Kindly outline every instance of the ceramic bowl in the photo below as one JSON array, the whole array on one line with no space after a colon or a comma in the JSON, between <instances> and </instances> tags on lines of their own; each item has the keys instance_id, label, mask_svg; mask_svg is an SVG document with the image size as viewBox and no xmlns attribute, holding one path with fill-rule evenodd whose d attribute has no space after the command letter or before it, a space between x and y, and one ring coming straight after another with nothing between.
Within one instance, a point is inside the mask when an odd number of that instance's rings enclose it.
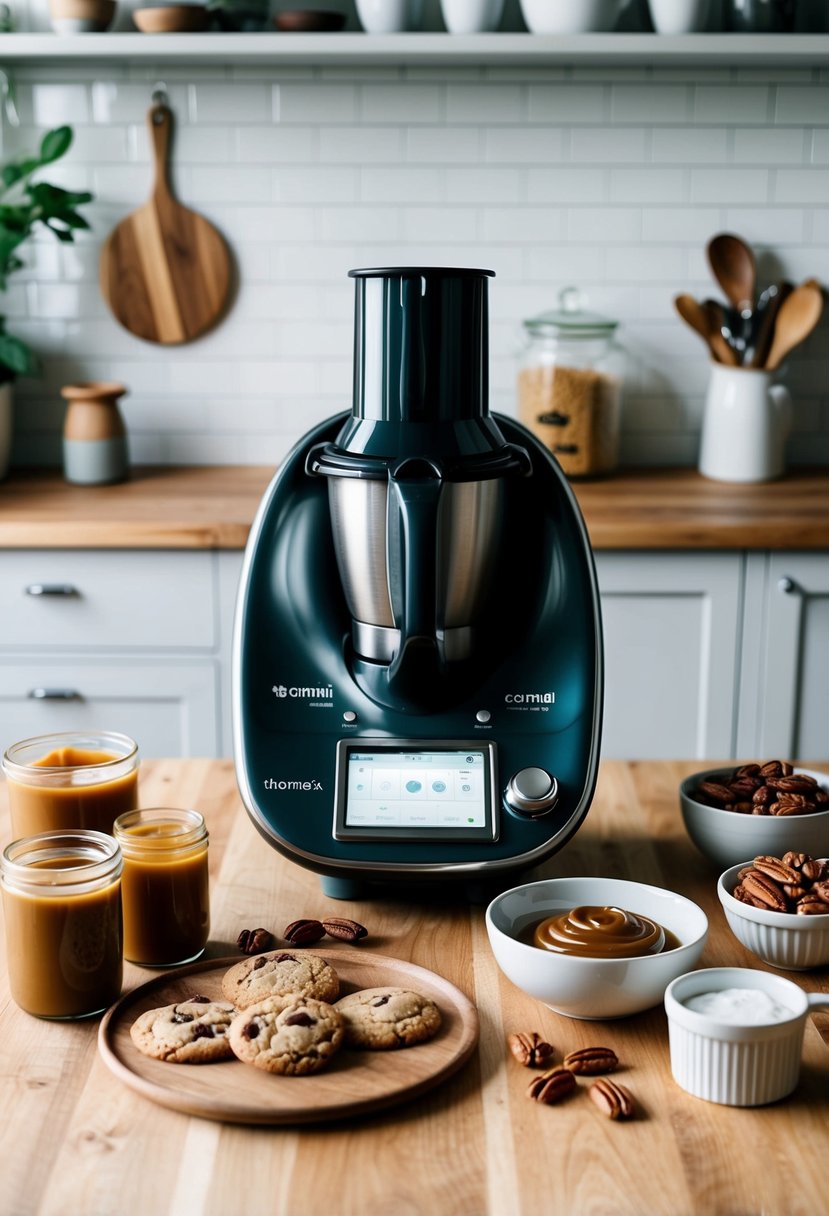
<instances>
[{"instance_id":1,"label":"ceramic bowl","mask_svg":"<svg viewBox=\"0 0 829 1216\"><path fill-rule=\"evenodd\" d=\"M50 23L56 32L64 34L75 34L107 31L113 20L116 10L115 0L49 0Z\"/></svg>"},{"instance_id":2,"label":"ceramic bowl","mask_svg":"<svg viewBox=\"0 0 829 1216\"><path fill-rule=\"evenodd\" d=\"M139 31L147 33L198 32L206 30L210 23L210 15L206 7L201 5L164 5L138 9L133 12L133 20Z\"/></svg>"},{"instance_id":3,"label":"ceramic bowl","mask_svg":"<svg viewBox=\"0 0 829 1216\"><path fill-rule=\"evenodd\" d=\"M750 860L732 866L720 876L717 886L717 893L730 928L739 941L762 961L783 970L805 970L829 964L829 904L826 915L803 916L787 912L777 912L747 905L734 898L732 893L738 881L739 872L746 866L752 864Z\"/></svg>"},{"instance_id":4,"label":"ceramic bowl","mask_svg":"<svg viewBox=\"0 0 829 1216\"><path fill-rule=\"evenodd\" d=\"M784 1098L796 1088L800 1074L804 1028L809 1013L829 1008L829 994L807 994L792 981L759 970L731 967L702 969L676 978L666 990L664 1001L668 1022L671 1068L675 1081L690 1094L712 1102L743 1107L764 1105ZM750 1021L736 1014L733 1019L687 1007L691 998L732 990L749 993ZM763 1015L762 1004L777 1006L775 1018ZM768 1000L754 1000L754 994Z\"/></svg>"},{"instance_id":5,"label":"ceramic bowl","mask_svg":"<svg viewBox=\"0 0 829 1216\"><path fill-rule=\"evenodd\" d=\"M699 771L682 781L679 794L682 817L688 835L697 848L721 869L734 865L746 858L764 855L782 857L785 851L803 852L815 857L829 855L829 810L800 815L777 816L744 814L709 806L695 800L693 794L703 780L717 781L731 776L736 766ZM812 775L823 788L829 791L829 774L796 767L794 772Z\"/></svg>"},{"instance_id":6,"label":"ceramic bowl","mask_svg":"<svg viewBox=\"0 0 829 1216\"><path fill-rule=\"evenodd\" d=\"M579 0L578 4L571 0L520 0L523 18L530 32L542 34L567 34L608 31L613 28L622 8L621 0Z\"/></svg>"},{"instance_id":7,"label":"ceramic bowl","mask_svg":"<svg viewBox=\"0 0 829 1216\"><path fill-rule=\"evenodd\" d=\"M277 29L283 32L336 32L342 30L345 25L346 19L345 14L335 11L308 9L288 10L276 14L273 20Z\"/></svg>"},{"instance_id":8,"label":"ceramic bowl","mask_svg":"<svg viewBox=\"0 0 829 1216\"><path fill-rule=\"evenodd\" d=\"M708 921L703 911L691 901L671 891L633 881L596 877L576 877L543 880L518 886L498 895L486 909L486 925L490 944L499 967L515 985L556 1012L574 1018L588 1020L618 1018L644 1011L662 1002L666 987L675 977L696 967L708 936ZM583 905L620 908L652 919L676 937L680 944L663 952L635 958L591 958L547 952L519 939L532 924L546 917Z\"/></svg>"}]
</instances>

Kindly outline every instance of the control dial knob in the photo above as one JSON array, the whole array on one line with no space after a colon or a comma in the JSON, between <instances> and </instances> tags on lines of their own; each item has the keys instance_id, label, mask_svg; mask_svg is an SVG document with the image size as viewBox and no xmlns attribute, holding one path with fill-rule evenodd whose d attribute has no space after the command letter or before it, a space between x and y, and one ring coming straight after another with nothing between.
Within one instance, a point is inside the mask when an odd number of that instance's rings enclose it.
<instances>
[{"instance_id":1,"label":"control dial knob","mask_svg":"<svg viewBox=\"0 0 829 1216\"><path fill-rule=\"evenodd\" d=\"M559 789L557 779L541 767L529 767L520 770L513 775L506 786L505 800L509 808L519 814L532 818L544 815L551 811L558 801Z\"/></svg>"}]
</instances>

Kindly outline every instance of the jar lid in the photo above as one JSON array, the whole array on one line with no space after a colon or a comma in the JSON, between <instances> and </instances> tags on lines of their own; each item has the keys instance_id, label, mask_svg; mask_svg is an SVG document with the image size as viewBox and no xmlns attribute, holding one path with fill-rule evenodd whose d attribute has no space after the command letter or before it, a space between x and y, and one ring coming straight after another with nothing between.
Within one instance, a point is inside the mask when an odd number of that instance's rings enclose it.
<instances>
[{"instance_id":1,"label":"jar lid","mask_svg":"<svg viewBox=\"0 0 829 1216\"><path fill-rule=\"evenodd\" d=\"M551 337L566 336L580 338L610 336L618 325L617 321L586 309L587 299L577 288L571 286L563 289L559 295L560 309L551 310L524 321L524 326L531 335Z\"/></svg>"}]
</instances>

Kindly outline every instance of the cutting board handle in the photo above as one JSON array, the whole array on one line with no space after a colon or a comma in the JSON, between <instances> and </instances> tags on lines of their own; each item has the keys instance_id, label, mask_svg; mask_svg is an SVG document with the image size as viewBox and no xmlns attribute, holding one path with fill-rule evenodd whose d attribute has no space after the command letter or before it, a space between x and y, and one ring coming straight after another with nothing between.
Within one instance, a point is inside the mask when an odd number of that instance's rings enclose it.
<instances>
[{"instance_id":1,"label":"cutting board handle","mask_svg":"<svg viewBox=\"0 0 829 1216\"><path fill-rule=\"evenodd\" d=\"M172 196L168 176L168 160L172 129L172 112L168 106L161 104L156 104L148 112L147 117L155 163L155 179L153 191L156 196Z\"/></svg>"}]
</instances>

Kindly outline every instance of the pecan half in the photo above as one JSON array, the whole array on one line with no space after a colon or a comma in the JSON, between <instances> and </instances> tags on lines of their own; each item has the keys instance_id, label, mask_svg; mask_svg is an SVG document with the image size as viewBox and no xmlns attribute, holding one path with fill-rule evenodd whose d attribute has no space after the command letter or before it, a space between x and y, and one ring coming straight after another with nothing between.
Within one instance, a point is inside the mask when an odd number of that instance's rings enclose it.
<instances>
[{"instance_id":1,"label":"pecan half","mask_svg":"<svg viewBox=\"0 0 829 1216\"><path fill-rule=\"evenodd\" d=\"M325 933L332 937L349 942L354 943L368 936L368 929L355 921L348 918L324 918L322 922Z\"/></svg>"},{"instance_id":2,"label":"pecan half","mask_svg":"<svg viewBox=\"0 0 829 1216\"><path fill-rule=\"evenodd\" d=\"M753 867L760 872L780 884L786 883L795 884L800 881L800 873L795 869L778 858L766 855L762 855L754 858Z\"/></svg>"},{"instance_id":3,"label":"pecan half","mask_svg":"<svg viewBox=\"0 0 829 1216\"><path fill-rule=\"evenodd\" d=\"M765 783L773 789L781 793L802 793L806 791L812 791L816 785L816 780L805 774L793 774L779 777L768 777Z\"/></svg>"},{"instance_id":4,"label":"pecan half","mask_svg":"<svg viewBox=\"0 0 829 1216\"><path fill-rule=\"evenodd\" d=\"M732 892L733 897L738 901L753 907L758 907L767 908L767 905L751 896L746 889L743 883L738 883L735 887Z\"/></svg>"},{"instance_id":5,"label":"pecan half","mask_svg":"<svg viewBox=\"0 0 829 1216\"><path fill-rule=\"evenodd\" d=\"M604 1047L587 1047L570 1052L564 1057L563 1065L577 1075L597 1075L612 1072L618 1067L618 1057L612 1049Z\"/></svg>"},{"instance_id":6,"label":"pecan half","mask_svg":"<svg viewBox=\"0 0 829 1216\"><path fill-rule=\"evenodd\" d=\"M613 1120L626 1119L631 1118L635 1112L635 1102L629 1091L625 1087L603 1076L591 1085L588 1092L590 1097L603 1113Z\"/></svg>"},{"instance_id":7,"label":"pecan half","mask_svg":"<svg viewBox=\"0 0 829 1216\"><path fill-rule=\"evenodd\" d=\"M815 915L827 915L829 912L829 906L825 902L815 895L809 893L798 900L795 909L795 913L802 916Z\"/></svg>"},{"instance_id":8,"label":"pecan half","mask_svg":"<svg viewBox=\"0 0 829 1216\"><path fill-rule=\"evenodd\" d=\"M705 781L700 783L699 792L703 793L709 798L720 804L734 801L729 787L719 782Z\"/></svg>"},{"instance_id":9,"label":"pecan half","mask_svg":"<svg viewBox=\"0 0 829 1216\"><path fill-rule=\"evenodd\" d=\"M771 910L784 912L788 910L788 905L785 897L781 889L772 879L756 870L746 875L742 884L747 893Z\"/></svg>"},{"instance_id":10,"label":"pecan half","mask_svg":"<svg viewBox=\"0 0 829 1216\"><path fill-rule=\"evenodd\" d=\"M816 896L827 905L829 905L829 881L823 880L812 883L811 893Z\"/></svg>"},{"instance_id":11,"label":"pecan half","mask_svg":"<svg viewBox=\"0 0 829 1216\"><path fill-rule=\"evenodd\" d=\"M283 937L293 945L302 946L312 944L320 940L325 935L325 930L320 920L310 919L300 919L290 923L283 931Z\"/></svg>"},{"instance_id":12,"label":"pecan half","mask_svg":"<svg viewBox=\"0 0 829 1216\"><path fill-rule=\"evenodd\" d=\"M789 851L784 854L782 859L784 863L800 871L807 862L811 862L811 857L805 853Z\"/></svg>"},{"instance_id":13,"label":"pecan half","mask_svg":"<svg viewBox=\"0 0 829 1216\"><path fill-rule=\"evenodd\" d=\"M249 956L261 953L269 949L273 943L273 938L270 932L263 928L247 929L241 931L236 942L238 949Z\"/></svg>"},{"instance_id":14,"label":"pecan half","mask_svg":"<svg viewBox=\"0 0 829 1216\"><path fill-rule=\"evenodd\" d=\"M560 1101L571 1093L576 1088L576 1077L572 1072L563 1067L558 1067L542 1074L530 1082L527 1091L529 1097L544 1104L553 1104Z\"/></svg>"},{"instance_id":15,"label":"pecan half","mask_svg":"<svg viewBox=\"0 0 829 1216\"><path fill-rule=\"evenodd\" d=\"M521 1065L527 1067L544 1067L550 1060L554 1051L553 1046L544 1040L535 1032L528 1033L518 1032L509 1035L507 1041L510 1052Z\"/></svg>"},{"instance_id":16,"label":"pecan half","mask_svg":"<svg viewBox=\"0 0 829 1216\"><path fill-rule=\"evenodd\" d=\"M817 881L823 878L825 873L825 864L820 860L807 857L800 867L803 877L811 882Z\"/></svg>"}]
</instances>

